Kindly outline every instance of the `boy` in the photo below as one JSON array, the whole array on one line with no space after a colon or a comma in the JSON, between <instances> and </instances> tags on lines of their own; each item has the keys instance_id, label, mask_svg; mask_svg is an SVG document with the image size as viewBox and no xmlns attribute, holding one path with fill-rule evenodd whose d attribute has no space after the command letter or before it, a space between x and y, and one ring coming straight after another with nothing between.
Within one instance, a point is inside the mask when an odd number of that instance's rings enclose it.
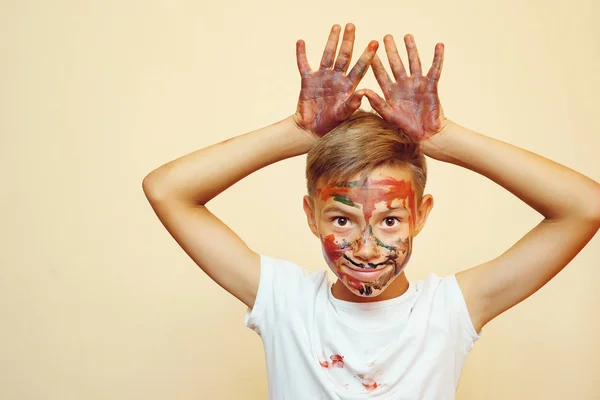
<instances>
[{"instance_id":1,"label":"boy","mask_svg":"<svg viewBox=\"0 0 600 400\"><path fill-rule=\"evenodd\" d=\"M569 263L600 228L600 185L581 174L535 154L469 130L445 118L436 90L443 63L443 44L437 43L432 67L424 77L413 36L405 35L410 74L406 72L391 34L383 39L395 81L389 77L376 53L378 43L372 40L348 75L354 40L354 25L347 24L338 56L334 61L341 28L333 25L318 71L312 71L306 59L304 41L297 41L297 58L302 84L296 113L275 124L188 154L151 172L143 181L143 190L162 223L184 250L212 279L248 306L246 325L259 333L265 346L270 399L453 399L463 363L486 323L537 291ZM434 202L431 194L423 195L426 179L425 155L467 168L497 182L543 215L545 219L503 254L481 265L442 278L432 274L420 282L409 283L403 271L410 258L413 238L422 230ZM252 252L242 240L205 207L208 201L239 180L270 163L307 153L307 194L303 200L310 230L321 240L324 258L338 279L330 285L325 271L311 272L289 262ZM386 99L367 89L355 90L370 65ZM358 110L364 95L379 115Z\"/></svg>"}]
</instances>

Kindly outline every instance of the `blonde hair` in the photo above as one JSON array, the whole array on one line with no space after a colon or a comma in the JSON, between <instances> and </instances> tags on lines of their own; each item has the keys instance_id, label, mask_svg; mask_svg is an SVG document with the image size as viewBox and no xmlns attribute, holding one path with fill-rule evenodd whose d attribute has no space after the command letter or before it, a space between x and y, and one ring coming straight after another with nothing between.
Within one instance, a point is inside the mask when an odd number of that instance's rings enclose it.
<instances>
[{"instance_id":1,"label":"blonde hair","mask_svg":"<svg viewBox=\"0 0 600 400\"><path fill-rule=\"evenodd\" d=\"M401 130L388 123L376 113L358 109L354 114L317 141L313 147L307 154L306 175L308 196L314 199L319 179L323 177L324 183L348 181L360 173L359 186L363 183L371 171L382 166L393 166L409 168L413 176L413 183L418 207L421 202L427 178L427 170L425 157L416 141Z\"/></svg>"}]
</instances>

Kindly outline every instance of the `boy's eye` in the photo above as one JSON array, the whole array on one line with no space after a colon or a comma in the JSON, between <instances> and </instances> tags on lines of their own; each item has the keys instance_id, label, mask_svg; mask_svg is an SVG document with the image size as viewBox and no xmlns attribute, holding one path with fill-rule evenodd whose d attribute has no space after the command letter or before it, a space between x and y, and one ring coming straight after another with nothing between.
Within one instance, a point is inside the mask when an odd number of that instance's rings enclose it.
<instances>
[{"instance_id":1,"label":"boy's eye","mask_svg":"<svg viewBox=\"0 0 600 400\"><path fill-rule=\"evenodd\" d=\"M385 223L387 227L393 227L397 225L393 223L397 221L399 224L401 221L399 218L395 217L387 217L386 219L385 217L384 223Z\"/></svg>"},{"instance_id":2,"label":"boy's eye","mask_svg":"<svg viewBox=\"0 0 600 400\"><path fill-rule=\"evenodd\" d=\"M337 216L339 217L334 217L330 220L333 222L337 220L338 220L338 226L342 227L346 226L349 221L349 219L345 217Z\"/></svg>"}]
</instances>

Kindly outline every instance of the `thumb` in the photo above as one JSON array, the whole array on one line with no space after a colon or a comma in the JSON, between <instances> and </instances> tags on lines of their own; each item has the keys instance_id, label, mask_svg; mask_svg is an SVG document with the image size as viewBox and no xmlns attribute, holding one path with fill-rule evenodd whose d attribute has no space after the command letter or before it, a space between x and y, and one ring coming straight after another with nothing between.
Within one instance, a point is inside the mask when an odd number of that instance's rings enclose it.
<instances>
[{"instance_id":1,"label":"thumb","mask_svg":"<svg viewBox=\"0 0 600 400\"><path fill-rule=\"evenodd\" d=\"M360 107L362 100L363 96L365 96L365 90L360 90L354 92L346 101L340 108L340 113L341 119L346 119L351 115Z\"/></svg>"},{"instance_id":2,"label":"thumb","mask_svg":"<svg viewBox=\"0 0 600 400\"><path fill-rule=\"evenodd\" d=\"M390 113L389 107L386 101L380 97L377 93L373 92L372 90L366 89L365 91L365 95L367 98L373 109L377 111L380 115L386 119L389 117Z\"/></svg>"}]
</instances>

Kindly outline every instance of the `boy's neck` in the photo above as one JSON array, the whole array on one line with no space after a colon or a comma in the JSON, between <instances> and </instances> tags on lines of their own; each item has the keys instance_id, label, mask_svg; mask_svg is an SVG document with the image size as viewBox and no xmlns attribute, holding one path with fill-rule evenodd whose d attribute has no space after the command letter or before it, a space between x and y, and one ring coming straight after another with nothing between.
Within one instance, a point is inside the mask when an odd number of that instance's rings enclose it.
<instances>
[{"instance_id":1,"label":"boy's neck","mask_svg":"<svg viewBox=\"0 0 600 400\"><path fill-rule=\"evenodd\" d=\"M331 291L334 297L340 300L352 302L362 303L382 301L392 299L400 296L406 292L409 287L409 283L404 272L404 270L380 295L373 297L364 297L356 295L349 290L339 279L335 282L331 289Z\"/></svg>"}]
</instances>

